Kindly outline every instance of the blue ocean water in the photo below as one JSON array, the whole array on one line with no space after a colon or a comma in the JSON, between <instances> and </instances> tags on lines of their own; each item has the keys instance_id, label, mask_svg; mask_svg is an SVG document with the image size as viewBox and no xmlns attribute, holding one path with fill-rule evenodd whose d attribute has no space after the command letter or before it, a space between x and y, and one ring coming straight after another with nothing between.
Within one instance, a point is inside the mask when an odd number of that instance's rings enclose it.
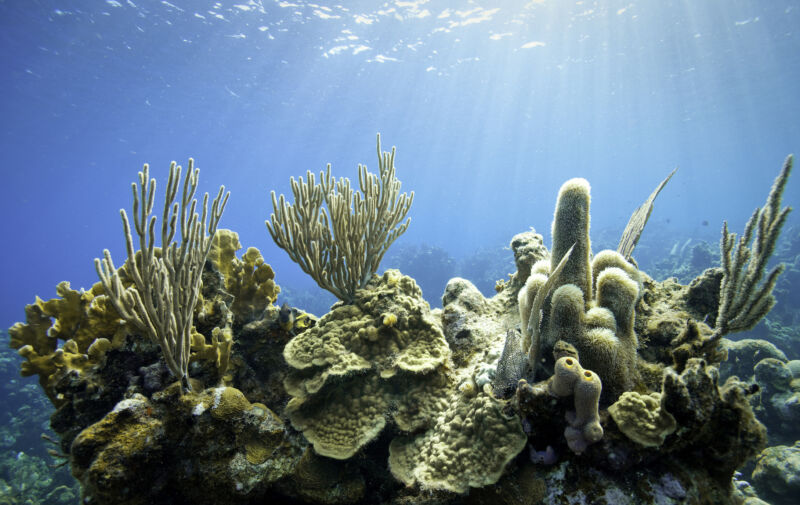
<instances>
[{"instance_id":1,"label":"blue ocean water","mask_svg":"<svg viewBox=\"0 0 800 505\"><path fill-rule=\"evenodd\" d=\"M55 284L66 279L77 289L97 282L93 261L107 247L119 266L126 257L119 209L132 207L130 185L145 162L158 182L156 205L159 213L169 164L194 158L201 171L199 191L214 194L223 183L232 195L219 226L237 231L244 247L256 246L276 271L276 281L293 300L318 300L315 310L332 302L270 239L264 224L271 211L269 191L291 195L289 177L322 170L331 162L334 175L356 179L358 162L376 168L375 135L380 132L384 150L397 145L397 175L406 191L415 191L411 226L390 251L382 268L429 256L432 273L420 282L434 307L450 275L464 275L489 292L491 281L514 269L505 246L513 235L535 226L549 246L549 229L558 187L570 177L586 177L592 184L592 226L594 243L613 247L631 213L676 165L680 169L659 198L638 250L654 255L690 238L717 242L723 219L737 232L763 200L787 153L800 152L800 0L604 1L527 0L518 2L397 0L385 1L0 0L0 167L2 171L0 291L0 329L24 320L24 304L55 297ZM16 412L21 396L11 402L1 421L46 423L47 405L41 398L35 416ZM35 379L19 379L14 365L2 369L4 396L36 388ZM795 173L783 198L791 206L800 203L800 181ZM35 436L11 444L15 451L44 452ZM796 235L800 215L795 211L786 230Z\"/></svg>"},{"instance_id":2,"label":"blue ocean water","mask_svg":"<svg viewBox=\"0 0 800 505\"><path fill-rule=\"evenodd\" d=\"M800 1L609 2L536 0L526 2L424 1L318 3L299 1L86 1L0 1L0 39L3 76L0 80L0 150L3 170L2 237L0 322L4 327L24 318L23 307L37 296L50 299L59 280L70 280L74 289L97 282L92 260L108 247L119 264L126 258L119 209L131 207L130 184L146 161L163 189L170 160L185 165L191 155L201 170L200 191L215 192L222 183L233 193L220 225L239 232L243 245L259 247L283 286L313 287L313 283L271 241L263 222L270 213L269 191L290 194L289 177L322 170L329 161L335 175L356 178L358 162L375 168L375 134L381 132L384 147L397 146L398 179L416 194L410 230L396 243L438 246L458 261L482 248L503 247L514 234L532 226L547 236L558 186L569 177L584 176L593 184L593 229L622 230L630 214L674 166L681 169L659 199L652 221L716 241L723 218L737 231L762 200L785 155L799 149ZM788 203L799 201L800 182L792 180L785 196ZM443 287L424 294L435 303Z\"/></svg>"}]
</instances>

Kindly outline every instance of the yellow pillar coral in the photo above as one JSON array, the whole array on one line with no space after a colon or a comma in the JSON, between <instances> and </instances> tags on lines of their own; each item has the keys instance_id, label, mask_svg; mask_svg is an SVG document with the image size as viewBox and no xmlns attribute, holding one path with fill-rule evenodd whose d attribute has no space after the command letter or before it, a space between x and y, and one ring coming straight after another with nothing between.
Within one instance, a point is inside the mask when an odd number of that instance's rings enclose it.
<instances>
[{"instance_id":1,"label":"yellow pillar coral","mask_svg":"<svg viewBox=\"0 0 800 505\"><path fill-rule=\"evenodd\" d=\"M640 296L640 275L636 267L615 251L601 251L590 263L590 186L584 179L573 179L566 182L560 190L552 227L553 245L549 266L542 260L532 267L530 276L518 297L520 315L523 328L523 345L530 345L528 352L531 367L535 374L545 350L561 339L574 345L586 366L602 376L606 387L604 395L613 398L633 387L637 377L636 363L638 340L633 328L635 306Z\"/></svg>"},{"instance_id":2,"label":"yellow pillar coral","mask_svg":"<svg viewBox=\"0 0 800 505\"><path fill-rule=\"evenodd\" d=\"M564 183L559 192L556 209L552 225L553 246L551 253L551 271L555 269L562 257L572 248L572 253L561 275L561 284L574 284L585 293L589 293L591 286L591 271L590 264L591 248L589 236L590 218L590 185L585 179L575 178Z\"/></svg>"}]
</instances>

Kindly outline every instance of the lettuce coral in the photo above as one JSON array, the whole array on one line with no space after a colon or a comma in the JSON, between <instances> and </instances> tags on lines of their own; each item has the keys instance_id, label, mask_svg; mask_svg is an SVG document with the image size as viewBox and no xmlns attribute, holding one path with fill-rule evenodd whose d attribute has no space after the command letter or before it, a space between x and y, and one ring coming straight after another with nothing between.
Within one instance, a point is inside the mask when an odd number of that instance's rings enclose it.
<instances>
[{"instance_id":1,"label":"lettuce coral","mask_svg":"<svg viewBox=\"0 0 800 505\"><path fill-rule=\"evenodd\" d=\"M384 429L388 413L401 430L411 430L428 423L432 415L443 407L442 392L447 383L443 367L449 356L449 349L440 328L430 314L429 308L415 282L394 270L387 270L382 277L375 276L364 289L358 290L353 304L336 306L314 326L289 341L284 350L285 360L293 369L285 381L285 387L292 397L286 409L293 426L304 433L319 454L338 459L348 459ZM384 324L388 317L393 324Z\"/></svg>"}]
</instances>

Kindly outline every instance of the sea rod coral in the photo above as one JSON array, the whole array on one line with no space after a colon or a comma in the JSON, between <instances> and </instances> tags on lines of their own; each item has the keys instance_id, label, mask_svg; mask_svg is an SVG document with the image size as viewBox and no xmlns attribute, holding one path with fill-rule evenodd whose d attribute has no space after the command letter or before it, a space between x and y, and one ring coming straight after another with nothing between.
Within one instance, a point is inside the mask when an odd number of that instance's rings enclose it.
<instances>
[{"instance_id":1,"label":"sea rod coral","mask_svg":"<svg viewBox=\"0 0 800 505\"><path fill-rule=\"evenodd\" d=\"M357 289L363 288L377 270L384 255L392 243L409 228L410 218L403 222L413 202L415 192L400 194L401 182L395 178L395 148L390 152L382 152L379 134L377 140L378 174L370 173L365 164L358 167L360 192L352 190L349 178L334 179L331 175L331 166L319 174L318 184L312 171L307 171L306 180L290 178L295 202L287 203L283 194L276 200L275 191L271 193L273 212L265 225L277 245L286 251L295 262L322 287L348 303L353 301Z\"/></svg>"},{"instance_id":2,"label":"sea rod coral","mask_svg":"<svg viewBox=\"0 0 800 505\"><path fill-rule=\"evenodd\" d=\"M168 367L187 389L192 389L188 377L193 312L199 295L202 269L211 247L212 241L229 196L221 187L208 212L208 193L203 196L202 217L196 213L197 201L194 197L199 177L199 169L194 169L194 161L190 157L183 185L181 202L174 202L180 181L181 167L174 162L170 166L161 227L161 248L157 251L154 245L156 217L151 215L154 203L156 180L149 178L149 167L146 163L139 175L139 184L132 183L134 224L139 241L139 250L135 249L127 215L124 209L120 210L125 235L128 258L125 274L134 286L124 287L121 274L115 267L109 251L104 249L104 259L95 259L95 267L105 290L121 317L160 345ZM181 244L174 242L177 223L181 228Z\"/></svg>"}]
</instances>

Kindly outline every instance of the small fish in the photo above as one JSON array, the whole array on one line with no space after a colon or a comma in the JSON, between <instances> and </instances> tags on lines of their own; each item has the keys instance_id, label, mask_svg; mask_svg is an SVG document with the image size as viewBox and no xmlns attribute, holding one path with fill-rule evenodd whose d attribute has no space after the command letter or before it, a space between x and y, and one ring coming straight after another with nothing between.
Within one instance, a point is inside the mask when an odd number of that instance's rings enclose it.
<instances>
[{"instance_id":1,"label":"small fish","mask_svg":"<svg viewBox=\"0 0 800 505\"><path fill-rule=\"evenodd\" d=\"M288 302L284 302L279 311L277 320L280 328L294 335L296 330L302 331L309 327L311 322L307 314L291 307Z\"/></svg>"},{"instance_id":2,"label":"small fish","mask_svg":"<svg viewBox=\"0 0 800 505\"><path fill-rule=\"evenodd\" d=\"M707 220L703 220L702 222L702 226L707 226L709 225L709 221Z\"/></svg>"},{"instance_id":3,"label":"small fish","mask_svg":"<svg viewBox=\"0 0 800 505\"><path fill-rule=\"evenodd\" d=\"M288 303L289 302L284 302L279 311L278 316L278 321L281 328L286 331L290 331L294 328L295 322L295 312Z\"/></svg>"}]
</instances>

